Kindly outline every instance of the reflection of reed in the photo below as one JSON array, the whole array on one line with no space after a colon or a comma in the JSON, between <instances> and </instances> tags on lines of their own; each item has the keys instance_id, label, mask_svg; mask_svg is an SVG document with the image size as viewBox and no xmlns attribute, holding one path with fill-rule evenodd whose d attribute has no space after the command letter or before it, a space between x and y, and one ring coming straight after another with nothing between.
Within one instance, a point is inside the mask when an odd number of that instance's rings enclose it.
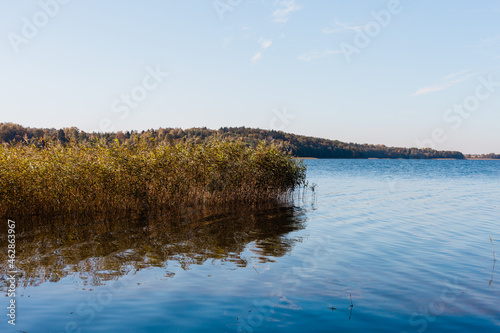
<instances>
[{"instance_id":1,"label":"reflection of reed","mask_svg":"<svg viewBox=\"0 0 500 333\"><path fill-rule=\"evenodd\" d=\"M493 262L492 272L490 281L489 282L489 286L492 286L493 282L494 270L496 262L496 258Z\"/></svg>"},{"instance_id":2,"label":"reflection of reed","mask_svg":"<svg viewBox=\"0 0 500 333\"><path fill-rule=\"evenodd\" d=\"M149 219L133 219L116 221L101 220L90 223L69 223L53 221L49 224L32 223L24 224L20 220L17 238L17 268L22 273L18 281L25 286L35 286L47 281L56 282L69 275L76 276L92 285L100 285L107 281L117 279L121 276L149 267L167 267L169 261L177 261L184 270L193 264L201 264L209 259L232 263L242 268L248 264L240 255L247 245L253 241L251 250L261 262L272 261L272 257L280 257L290 251L297 239L287 238L288 233L303 228L303 218L299 209L289 207L225 214L209 214L195 211L190 215ZM0 255L2 271L7 271L5 253Z\"/></svg>"},{"instance_id":3,"label":"reflection of reed","mask_svg":"<svg viewBox=\"0 0 500 333\"><path fill-rule=\"evenodd\" d=\"M492 244L492 248L494 261L496 261L496 256L494 251L493 238L490 236L489 236L491 244Z\"/></svg>"},{"instance_id":4,"label":"reflection of reed","mask_svg":"<svg viewBox=\"0 0 500 333\"><path fill-rule=\"evenodd\" d=\"M352 315L353 306L352 299L352 295L350 295L350 303L351 301L349 308L349 320L351 319Z\"/></svg>"},{"instance_id":5,"label":"reflection of reed","mask_svg":"<svg viewBox=\"0 0 500 333\"><path fill-rule=\"evenodd\" d=\"M493 282L494 268L495 268L496 260L496 256L494 251L493 238L490 236L489 238L492 245L493 257L493 264L491 278L489 282L489 286L492 286Z\"/></svg>"}]
</instances>

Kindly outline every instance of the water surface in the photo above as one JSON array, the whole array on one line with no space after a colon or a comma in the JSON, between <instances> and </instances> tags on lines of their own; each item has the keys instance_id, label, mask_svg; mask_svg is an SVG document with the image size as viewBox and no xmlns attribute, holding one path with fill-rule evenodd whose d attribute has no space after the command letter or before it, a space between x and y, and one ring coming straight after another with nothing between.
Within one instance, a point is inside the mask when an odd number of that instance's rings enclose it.
<instances>
[{"instance_id":1,"label":"water surface","mask_svg":"<svg viewBox=\"0 0 500 333\"><path fill-rule=\"evenodd\" d=\"M308 180L317 185L314 194L310 193L290 207L254 210L180 218L130 219L75 222L62 221L41 225L17 222L23 232L17 239L19 266L24 274L19 278L17 324L14 331L5 318L0 323L0 331L54 332L409 332L500 331L500 278L495 274L492 247L489 236L493 236L495 249L500 253L500 161L374 160L308 160ZM1 271L6 271L3 253ZM4 310L9 299L5 297L2 303Z\"/></svg>"}]
</instances>

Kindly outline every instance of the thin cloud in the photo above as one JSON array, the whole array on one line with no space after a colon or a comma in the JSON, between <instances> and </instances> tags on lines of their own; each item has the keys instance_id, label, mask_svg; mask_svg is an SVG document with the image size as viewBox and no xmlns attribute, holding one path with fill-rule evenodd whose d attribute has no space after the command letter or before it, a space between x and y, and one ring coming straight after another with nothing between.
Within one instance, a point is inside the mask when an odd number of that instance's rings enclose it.
<instances>
[{"instance_id":1,"label":"thin cloud","mask_svg":"<svg viewBox=\"0 0 500 333\"><path fill-rule=\"evenodd\" d=\"M325 34L332 34L337 32L346 31L355 31L364 30L366 29L366 25L351 25L346 23L342 23L335 19L335 23L321 29L321 32Z\"/></svg>"},{"instance_id":2,"label":"thin cloud","mask_svg":"<svg viewBox=\"0 0 500 333\"><path fill-rule=\"evenodd\" d=\"M312 51L299 55L298 60L309 62L316 59L323 58L333 55L341 53L341 51L339 50L325 50L321 51L317 50L312 50Z\"/></svg>"},{"instance_id":3,"label":"thin cloud","mask_svg":"<svg viewBox=\"0 0 500 333\"><path fill-rule=\"evenodd\" d=\"M473 45L466 45L466 47L474 49L476 52L489 56L493 56L493 57L497 56L500 51L500 35L499 35L491 37L481 38L477 44Z\"/></svg>"},{"instance_id":4,"label":"thin cloud","mask_svg":"<svg viewBox=\"0 0 500 333\"><path fill-rule=\"evenodd\" d=\"M262 38L260 38L259 41L260 44L263 49L266 49L270 47L272 43L272 39L267 40Z\"/></svg>"},{"instance_id":5,"label":"thin cloud","mask_svg":"<svg viewBox=\"0 0 500 333\"><path fill-rule=\"evenodd\" d=\"M252 64L253 63L255 63L258 61L262 58L262 52L267 49L272 45L272 39L264 39L262 36L258 41L259 44L262 50L257 52L251 59Z\"/></svg>"},{"instance_id":6,"label":"thin cloud","mask_svg":"<svg viewBox=\"0 0 500 333\"><path fill-rule=\"evenodd\" d=\"M450 87L452 85L450 84L436 84L438 85L426 86L428 87L423 87L419 89L413 94L410 96L417 96L426 94L443 90Z\"/></svg>"},{"instance_id":7,"label":"thin cloud","mask_svg":"<svg viewBox=\"0 0 500 333\"><path fill-rule=\"evenodd\" d=\"M448 76L443 77L442 81L447 81L464 74L470 72L469 70L465 70L461 71L447 75Z\"/></svg>"},{"instance_id":8,"label":"thin cloud","mask_svg":"<svg viewBox=\"0 0 500 333\"><path fill-rule=\"evenodd\" d=\"M430 93L444 90L449 88L459 83L463 82L467 80L471 77L476 75L478 73L472 73L468 70L464 70L459 72L453 73L443 77L440 83L420 88L414 93L409 96L418 96Z\"/></svg>"},{"instance_id":9,"label":"thin cloud","mask_svg":"<svg viewBox=\"0 0 500 333\"><path fill-rule=\"evenodd\" d=\"M294 0L284 0L286 1L281 1L280 4L281 8L276 9L272 14L272 18L274 22L279 23L286 23L289 19L290 15L294 12L298 11L302 9L302 5L297 4Z\"/></svg>"},{"instance_id":10,"label":"thin cloud","mask_svg":"<svg viewBox=\"0 0 500 333\"><path fill-rule=\"evenodd\" d=\"M258 61L262 58L262 54L261 52L257 52L251 59L251 60L252 63L256 63Z\"/></svg>"}]
</instances>

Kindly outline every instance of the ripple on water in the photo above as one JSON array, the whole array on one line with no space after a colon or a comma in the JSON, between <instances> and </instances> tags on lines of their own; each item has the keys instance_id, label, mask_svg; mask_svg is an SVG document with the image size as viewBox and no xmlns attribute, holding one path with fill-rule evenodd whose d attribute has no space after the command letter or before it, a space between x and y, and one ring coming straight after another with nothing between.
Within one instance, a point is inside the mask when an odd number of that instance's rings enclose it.
<instances>
[{"instance_id":1,"label":"ripple on water","mask_svg":"<svg viewBox=\"0 0 500 333\"><path fill-rule=\"evenodd\" d=\"M84 332L132 331L137 332L305 332L357 331L374 332L438 332L455 331L492 332L500 329L500 296L489 237L493 235L498 254L500 206L500 161L344 160L307 160L309 182L318 184L315 199L297 202L298 207L206 218L201 221L139 221L72 226L65 224L28 233L19 240L24 249L25 286L19 298L19 329L31 332L39 330L61 332L71 322ZM5 331L7 325L3 320L0 330Z\"/></svg>"}]
</instances>

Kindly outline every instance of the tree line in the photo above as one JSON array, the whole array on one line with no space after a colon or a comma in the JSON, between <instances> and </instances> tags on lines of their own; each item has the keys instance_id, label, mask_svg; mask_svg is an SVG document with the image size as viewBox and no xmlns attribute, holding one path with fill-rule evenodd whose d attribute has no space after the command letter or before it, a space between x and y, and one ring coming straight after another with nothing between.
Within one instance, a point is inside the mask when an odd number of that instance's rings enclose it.
<instances>
[{"instance_id":1,"label":"tree line","mask_svg":"<svg viewBox=\"0 0 500 333\"><path fill-rule=\"evenodd\" d=\"M83 143L97 143L104 146L117 142L126 145L135 143L139 140L145 140L154 145L164 144L171 145L181 142L203 143L215 138L232 141L241 141L251 146L256 146L262 141L273 143L283 151L298 157L363 159L372 158L388 158L419 159L448 158L463 159L466 157L459 151L439 151L428 148L420 149L416 148L390 147L383 145L363 144L351 143L287 133L281 131L242 127L223 127L217 130L209 129L205 127L185 129L177 128L162 128L139 131L97 132L86 132L75 127L70 127L61 129L49 128L32 128L10 123L0 123L0 142L7 144L28 144L43 145L47 141L58 142L64 145L72 142Z\"/></svg>"},{"instance_id":2,"label":"tree line","mask_svg":"<svg viewBox=\"0 0 500 333\"><path fill-rule=\"evenodd\" d=\"M468 159L500 159L500 154L488 153L490 154L468 154L464 156Z\"/></svg>"}]
</instances>

